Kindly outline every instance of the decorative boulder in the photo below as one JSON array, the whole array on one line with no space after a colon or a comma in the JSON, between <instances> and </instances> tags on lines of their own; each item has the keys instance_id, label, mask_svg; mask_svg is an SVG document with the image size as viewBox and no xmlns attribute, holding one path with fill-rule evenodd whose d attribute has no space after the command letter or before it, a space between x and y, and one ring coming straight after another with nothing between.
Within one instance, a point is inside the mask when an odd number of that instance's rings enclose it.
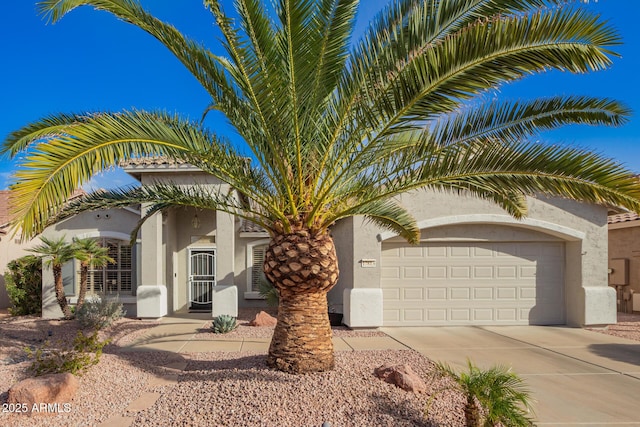
<instances>
[{"instance_id":1,"label":"decorative boulder","mask_svg":"<svg viewBox=\"0 0 640 427\"><path fill-rule=\"evenodd\" d=\"M25 405L30 411L35 405L39 405L51 403L68 403L75 395L79 386L79 382L73 374L67 373L62 373L58 374L50 374L23 380L11 387L8 392L8 404L18 404Z\"/></svg>"},{"instance_id":2,"label":"decorative boulder","mask_svg":"<svg viewBox=\"0 0 640 427\"><path fill-rule=\"evenodd\" d=\"M421 393L426 391L426 384L420 378L411 368L408 364L398 365L392 365L384 364L374 370L375 375L386 382L396 385L406 391L410 391L416 393Z\"/></svg>"},{"instance_id":3,"label":"decorative boulder","mask_svg":"<svg viewBox=\"0 0 640 427\"><path fill-rule=\"evenodd\" d=\"M256 316L249 324L251 326L259 326L257 327L267 326L274 327L277 323L277 319L270 315L264 311L260 311Z\"/></svg>"}]
</instances>

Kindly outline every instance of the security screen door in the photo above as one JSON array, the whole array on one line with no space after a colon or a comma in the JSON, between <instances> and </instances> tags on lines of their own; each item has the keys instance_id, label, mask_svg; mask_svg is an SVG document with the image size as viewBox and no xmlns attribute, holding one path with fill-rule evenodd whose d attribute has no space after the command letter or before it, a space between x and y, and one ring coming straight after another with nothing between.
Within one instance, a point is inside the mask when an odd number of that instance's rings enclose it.
<instances>
[{"instance_id":1,"label":"security screen door","mask_svg":"<svg viewBox=\"0 0 640 427\"><path fill-rule=\"evenodd\" d=\"M215 273L215 249L199 249L189 249L189 298L190 308L198 310L207 309L211 309L212 305L212 289L216 282Z\"/></svg>"}]
</instances>

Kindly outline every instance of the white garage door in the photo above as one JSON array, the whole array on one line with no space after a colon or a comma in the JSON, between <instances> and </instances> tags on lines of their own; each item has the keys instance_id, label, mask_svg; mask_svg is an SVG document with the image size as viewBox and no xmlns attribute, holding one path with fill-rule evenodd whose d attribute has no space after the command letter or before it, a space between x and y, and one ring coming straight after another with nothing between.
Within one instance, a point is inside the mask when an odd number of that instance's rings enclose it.
<instances>
[{"instance_id":1,"label":"white garage door","mask_svg":"<svg viewBox=\"0 0 640 427\"><path fill-rule=\"evenodd\" d=\"M424 243L419 246L410 246L405 243L383 243L381 264L384 318L384 326L439 325L521 325L532 324L539 325L564 324L564 244L560 242L463 242L459 243Z\"/></svg>"}]
</instances>

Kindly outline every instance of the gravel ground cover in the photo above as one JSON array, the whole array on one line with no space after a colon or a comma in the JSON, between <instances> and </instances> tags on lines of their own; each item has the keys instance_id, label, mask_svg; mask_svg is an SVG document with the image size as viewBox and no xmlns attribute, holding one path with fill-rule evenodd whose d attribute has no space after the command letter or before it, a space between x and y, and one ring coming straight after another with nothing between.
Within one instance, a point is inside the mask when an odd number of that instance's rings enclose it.
<instances>
[{"instance_id":1,"label":"gravel ground cover","mask_svg":"<svg viewBox=\"0 0 640 427\"><path fill-rule=\"evenodd\" d=\"M132 426L320 426L326 421L334 427L365 426L463 426L463 399L459 394L446 388L451 384L431 377L432 362L412 350L336 352L336 370L321 374L293 376L268 369L264 362L264 354L219 352L186 354L123 351L123 347L149 332L158 323L127 319L122 319L100 333L102 339L112 338L99 364L79 378L80 388L72 403L71 412L30 417L0 412L0 425L32 427L45 426L96 426L114 416L127 416L133 419ZM0 318L0 403L5 403L10 386L28 376L24 346L38 347L46 340L53 342L72 340L78 330L77 322L44 320L32 317ZM384 363L408 363L428 384L427 394L408 393L374 377L372 369ZM270 338L274 328L256 328L247 325L254 311L240 312L238 329L230 334L217 336L203 327L198 334L202 339L237 338ZM593 331L640 341L640 315L619 313L618 324ZM163 367L177 362L186 362L186 367L175 384L154 386L149 382L167 372ZM147 410L135 412L125 410L130 403L146 392L157 392L161 398ZM333 327L335 336L366 336L385 335L378 331L352 331L344 327ZM431 399L430 413L425 417L425 408Z\"/></svg>"},{"instance_id":2,"label":"gravel ground cover","mask_svg":"<svg viewBox=\"0 0 640 427\"><path fill-rule=\"evenodd\" d=\"M185 354L125 351L123 347L149 332L156 323L129 319L122 319L100 333L102 339L111 338L113 342L106 347L100 362L79 378L80 387L68 413L28 416L0 412L0 424L21 427L56 426L96 426L115 416L133 417L133 426L320 426L327 420L333 427L364 426L464 426L462 396L446 388L446 381L431 378L432 362L412 350L336 352L336 370L327 373L294 376L271 370L265 364L264 354L248 352L238 353L217 352ZM0 403L6 403L8 389L18 381L29 376L27 369L29 363L22 349L26 346L38 347L46 340L53 342L72 340L79 329L75 321L53 321L30 317L0 319ZM428 392L420 394L406 392L375 377L372 370L384 363L408 363L428 384ZM251 312L241 312L239 318L240 327L232 333L237 338L271 337L274 328L259 328L248 326ZM165 366L182 361L188 363L175 384L153 386L149 382L167 372ZM127 411L128 404L147 392L160 393L160 398L151 408L137 412ZM334 327L335 336L385 336L381 331L352 331L345 327ZM199 334L206 339L218 339L211 333L203 328ZM429 416L425 416L425 407L432 396ZM221 335L230 339L231 334Z\"/></svg>"},{"instance_id":3,"label":"gravel ground cover","mask_svg":"<svg viewBox=\"0 0 640 427\"><path fill-rule=\"evenodd\" d=\"M608 325L606 328L590 329L596 332L616 336L633 340L640 341L640 314L624 313L618 313L618 318L617 316L618 323L614 325Z\"/></svg>"}]
</instances>

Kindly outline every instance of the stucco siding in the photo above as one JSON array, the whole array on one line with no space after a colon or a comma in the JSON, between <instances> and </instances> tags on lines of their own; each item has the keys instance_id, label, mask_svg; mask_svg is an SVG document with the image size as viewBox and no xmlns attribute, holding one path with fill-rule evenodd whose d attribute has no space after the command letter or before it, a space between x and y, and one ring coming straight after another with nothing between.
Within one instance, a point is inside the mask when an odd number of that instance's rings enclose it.
<instances>
[{"instance_id":1,"label":"stucco siding","mask_svg":"<svg viewBox=\"0 0 640 427\"><path fill-rule=\"evenodd\" d=\"M616 259L628 259L628 274L629 288L636 293L640 293L640 225L640 221L635 221L630 224L637 225L632 227L618 228L609 230L609 261Z\"/></svg>"}]
</instances>

